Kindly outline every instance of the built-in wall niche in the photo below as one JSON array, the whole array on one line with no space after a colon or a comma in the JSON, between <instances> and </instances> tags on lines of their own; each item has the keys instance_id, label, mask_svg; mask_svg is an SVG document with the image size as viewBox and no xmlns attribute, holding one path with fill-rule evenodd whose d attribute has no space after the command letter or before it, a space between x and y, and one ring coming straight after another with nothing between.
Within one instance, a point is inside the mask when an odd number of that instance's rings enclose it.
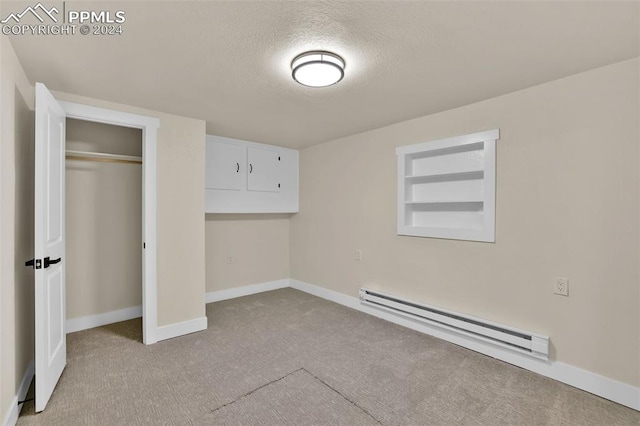
<instances>
[{"instance_id":1,"label":"built-in wall niche","mask_svg":"<svg viewBox=\"0 0 640 426\"><path fill-rule=\"evenodd\" d=\"M499 129L449 138L397 148L398 174L398 235L490 242L495 242L495 143L499 138Z\"/></svg>"}]
</instances>

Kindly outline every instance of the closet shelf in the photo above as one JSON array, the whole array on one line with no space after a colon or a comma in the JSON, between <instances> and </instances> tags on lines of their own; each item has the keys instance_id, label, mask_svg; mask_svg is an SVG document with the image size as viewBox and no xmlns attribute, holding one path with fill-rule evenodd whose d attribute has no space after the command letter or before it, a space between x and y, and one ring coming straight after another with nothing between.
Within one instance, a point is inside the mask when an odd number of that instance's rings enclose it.
<instances>
[{"instance_id":1,"label":"closet shelf","mask_svg":"<svg viewBox=\"0 0 640 426\"><path fill-rule=\"evenodd\" d=\"M67 150L66 153L66 159L72 160L83 161L110 162L119 163L142 164L142 157L136 156L122 155L105 153L81 151Z\"/></svg>"},{"instance_id":2,"label":"closet shelf","mask_svg":"<svg viewBox=\"0 0 640 426\"><path fill-rule=\"evenodd\" d=\"M481 206L484 204L483 200L469 199L471 200L443 200L421 201L406 201L405 204L408 208L412 206L416 207L425 206L423 207L432 206L457 206L457 208L463 208L463 206L473 206L476 208L475 206Z\"/></svg>"},{"instance_id":3,"label":"closet shelf","mask_svg":"<svg viewBox=\"0 0 640 426\"><path fill-rule=\"evenodd\" d=\"M467 171L463 171L440 173L430 174L410 175L404 177L408 183L422 183L446 181L459 180L466 180L483 179L484 175L484 170L468 170Z\"/></svg>"}]
</instances>

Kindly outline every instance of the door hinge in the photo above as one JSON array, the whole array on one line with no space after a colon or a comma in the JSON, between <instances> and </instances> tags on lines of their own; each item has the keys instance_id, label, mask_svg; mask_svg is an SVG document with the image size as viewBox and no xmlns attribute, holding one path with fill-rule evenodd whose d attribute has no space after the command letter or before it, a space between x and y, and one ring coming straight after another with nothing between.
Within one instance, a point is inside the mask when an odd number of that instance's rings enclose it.
<instances>
[{"instance_id":1,"label":"door hinge","mask_svg":"<svg viewBox=\"0 0 640 426\"><path fill-rule=\"evenodd\" d=\"M42 267L42 259L32 259L26 262L25 261L25 266L28 267L30 266L31 267L34 269L41 269Z\"/></svg>"}]
</instances>

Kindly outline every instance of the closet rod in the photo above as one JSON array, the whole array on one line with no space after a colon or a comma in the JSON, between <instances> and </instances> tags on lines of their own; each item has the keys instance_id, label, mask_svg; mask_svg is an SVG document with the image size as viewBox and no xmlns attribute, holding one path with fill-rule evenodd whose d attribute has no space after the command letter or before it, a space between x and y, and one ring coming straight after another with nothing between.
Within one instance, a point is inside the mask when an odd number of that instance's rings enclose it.
<instances>
[{"instance_id":1,"label":"closet rod","mask_svg":"<svg viewBox=\"0 0 640 426\"><path fill-rule=\"evenodd\" d=\"M70 160L83 161L106 162L134 164L142 164L142 157L134 156L112 154L104 153L80 151L66 150L66 159Z\"/></svg>"}]
</instances>

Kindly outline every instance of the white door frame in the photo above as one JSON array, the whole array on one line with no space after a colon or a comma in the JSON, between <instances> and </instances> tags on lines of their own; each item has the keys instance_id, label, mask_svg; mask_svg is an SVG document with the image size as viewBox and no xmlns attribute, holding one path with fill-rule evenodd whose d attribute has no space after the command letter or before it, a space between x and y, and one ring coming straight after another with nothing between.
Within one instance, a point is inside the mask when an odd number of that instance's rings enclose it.
<instances>
[{"instance_id":1,"label":"white door frame","mask_svg":"<svg viewBox=\"0 0 640 426\"><path fill-rule=\"evenodd\" d=\"M142 161L143 174L142 178L143 194L142 219L143 223L142 234L144 247L142 259L143 271L143 286L142 308L143 322L143 343L147 345L157 343L157 227L157 179L157 130L160 124L160 120L156 118L106 109L70 102L58 101L65 112L67 117L82 120L125 127L141 129L143 134L142 153L143 163Z\"/></svg>"}]
</instances>

